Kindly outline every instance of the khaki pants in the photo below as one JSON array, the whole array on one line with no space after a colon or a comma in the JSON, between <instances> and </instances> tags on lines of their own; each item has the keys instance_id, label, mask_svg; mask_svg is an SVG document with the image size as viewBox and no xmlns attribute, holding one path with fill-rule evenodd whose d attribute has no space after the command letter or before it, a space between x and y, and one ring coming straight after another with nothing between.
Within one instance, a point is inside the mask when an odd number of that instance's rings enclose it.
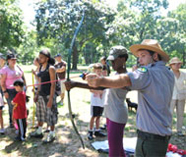
<instances>
[{"instance_id":1,"label":"khaki pants","mask_svg":"<svg viewBox=\"0 0 186 157\"><path fill-rule=\"evenodd\" d=\"M182 131L182 128L184 116L185 101L186 100L172 100L171 103L171 107L170 105L171 109L171 112L173 115L174 109L176 106L176 110L177 122L177 131Z\"/></svg>"}]
</instances>

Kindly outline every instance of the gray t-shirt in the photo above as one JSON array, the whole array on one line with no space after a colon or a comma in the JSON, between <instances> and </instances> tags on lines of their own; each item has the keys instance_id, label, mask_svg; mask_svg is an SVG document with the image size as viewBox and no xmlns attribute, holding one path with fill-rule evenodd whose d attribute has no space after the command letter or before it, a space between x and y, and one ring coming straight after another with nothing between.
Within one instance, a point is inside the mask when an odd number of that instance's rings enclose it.
<instances>
[{"instance_id":1,"label":"gray t-shirt","mask_svg":"<svg viewBox=\"0 0 186 157\"><path fill-rule=\"evenodd\" d=\"M124 103L125 97L126 99L127 90L121 89L115 89L109 88L111 89L106 89L104 103L104 111L106 118L107 118L112 121L117 123L126 124L128 117L128 112L126 104Z\"/></svg>"},{"instance_id":2,"label":"gray t-shirt","mask_svg":"<svg viewBox=\"0 0 186 157\"><path fill-rule=\"evenodd\" d=\"M138 101L139 105L138 107L136 120L137 126L138 129L142 131L160 135L163 136L167 135L171 135L171 127L172 117L170 109L170 104L172 96L174 84L174 77L172 72L166 67L164 61L160 61L153 64L149 64L148 66L140 68L137 70L133 72L127 73L130 78L132 85L130 88L133 90L138 90Z\"/></svg>"}]
</instances>

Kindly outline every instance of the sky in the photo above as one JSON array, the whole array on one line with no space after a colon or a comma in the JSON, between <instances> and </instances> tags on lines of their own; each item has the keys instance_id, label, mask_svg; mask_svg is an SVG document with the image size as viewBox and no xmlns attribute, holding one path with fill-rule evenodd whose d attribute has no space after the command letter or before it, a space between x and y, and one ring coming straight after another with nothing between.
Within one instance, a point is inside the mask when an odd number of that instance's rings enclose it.
<instances>
[{"instance_id":1,"label":"sky","mask_svg":"<svg viewBox=\"0 0 186 157\"><path fill-rule=\"evenodd\" d=\"M30 27L28 28L33 28L30 23L30 22L34 20L35 16L34 8L33 7L33 3L37 2L39 0L20 0L20 4L19 4L21 9L22 9L24 14L23 17L24 15L24 20L26 24L26 26ZM162 14L165 14L166 16L166 11L175 10L180 3L186 3L186 0L168 0L169 4L169 8ZM117 5L118 0L106 0L111 7L116 7Z\"/></svg>"}]
</instances>

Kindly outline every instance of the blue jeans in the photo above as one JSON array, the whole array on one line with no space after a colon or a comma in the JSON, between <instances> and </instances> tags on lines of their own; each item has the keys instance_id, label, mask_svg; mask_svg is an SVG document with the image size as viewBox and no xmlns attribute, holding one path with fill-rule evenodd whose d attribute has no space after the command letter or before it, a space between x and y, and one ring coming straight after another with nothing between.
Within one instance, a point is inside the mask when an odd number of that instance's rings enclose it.
<instances>
[{"instance_id":1,"label":"blue jeans","mask_svg":"<svg viewBox=\"0 0 186 157\"><path fill-rule=\"evenodd\" d=\"M13 100L17 93L15 89L7 89L9 96L9 97L10 98L6 99L8 104L9 110L9 121L10 125L14 124L12 122L12 111L13 113L12 109L13 111L13 106L11 102Z\"/></svg>"}]
</instances>

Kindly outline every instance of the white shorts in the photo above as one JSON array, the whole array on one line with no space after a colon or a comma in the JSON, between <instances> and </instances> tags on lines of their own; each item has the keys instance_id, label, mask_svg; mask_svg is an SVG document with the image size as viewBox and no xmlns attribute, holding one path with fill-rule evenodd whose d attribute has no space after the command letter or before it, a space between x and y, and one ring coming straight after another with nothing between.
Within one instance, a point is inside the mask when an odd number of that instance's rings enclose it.
<instances>
[{"instance_id":1,"label":"white shorts","mask_svg":"<svg viewBox=\"0 0 186 157\"><path fill-rule=\"evenodd\" d=\"M64 82L65 81L60 81L61 90L61 94L64 94L66 90L66 88Z\"/></svg>"}]
</instances>

